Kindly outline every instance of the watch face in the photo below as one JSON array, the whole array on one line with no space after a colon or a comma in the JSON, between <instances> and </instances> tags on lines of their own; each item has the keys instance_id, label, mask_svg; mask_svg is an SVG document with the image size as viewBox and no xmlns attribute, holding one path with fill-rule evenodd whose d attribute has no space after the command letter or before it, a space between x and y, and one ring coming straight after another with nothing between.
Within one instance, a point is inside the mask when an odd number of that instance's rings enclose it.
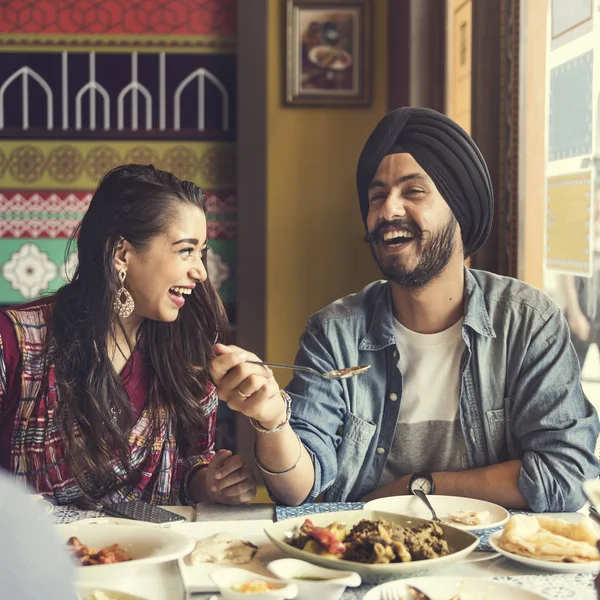
<instances>
[{"instance_id":1,"label":"watch face","mask_svg":"<svg viewBox=\"0 0 600 600\"><path fill-rule=\"evenodd\" d=\"M426 494L430 494L432 486L430 481L424 477L418 477L413 480L411 487L411 490L418 489L422 490Z\"/></svg>"}]
</instances>

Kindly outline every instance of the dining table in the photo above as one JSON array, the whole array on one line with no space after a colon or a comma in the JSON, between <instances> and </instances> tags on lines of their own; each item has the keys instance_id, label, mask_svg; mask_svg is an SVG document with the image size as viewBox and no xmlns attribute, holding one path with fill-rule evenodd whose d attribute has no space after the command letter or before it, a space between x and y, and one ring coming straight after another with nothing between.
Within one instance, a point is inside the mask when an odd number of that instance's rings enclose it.
<instances>
[{"instance_id":1,"label":"dining table","mask_svg":"<svg viewBox=\"0 0 600 600\"><path fill-rule=\"evenodd\" d=\"M490 579L506 582L524 589L536 592L549 599L597 600L594 585L595 573L558 573L526 566L496 553L488 543L488 537L503 527L472 532L481 539L477 550L464 560L430 571L429 576L446 576ZM110 588L139 596L145 600L206 600L219 597L218 592L197 594L186 591L179 571L177 560L165 563L138 567L132 575L110 582ZM256 505L239 506L234 509L238 520L264 518L265 510L277 521L295 517L308 516L319 513L361 509L364 505L358 502L346 503L323 503L306 504L294 507L274 506L257 510ZM50 515L55 524L77 523L93 523L108 516L100 511L88 511L69 506L54 506ZM206 511L191 507L167 507L192 522L219 519L219 511L223 512L223 520L231 519L232 507L212 506ZM346 588L341 600L359 600L376 584L363 583L359 588ZM574 522L588 512L585 506L579 513L548 513L548 515ZM268 554L273 558L283 558L283 554L275 546ZM512 514L524 514L523 511L508 511Z\"/></svg>"}]
</instances>

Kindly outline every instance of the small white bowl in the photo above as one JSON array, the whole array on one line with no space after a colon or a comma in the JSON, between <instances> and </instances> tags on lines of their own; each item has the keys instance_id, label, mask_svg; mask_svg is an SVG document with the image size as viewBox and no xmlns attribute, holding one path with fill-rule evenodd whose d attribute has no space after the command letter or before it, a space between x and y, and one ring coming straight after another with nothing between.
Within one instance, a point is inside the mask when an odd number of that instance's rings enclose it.
<instances>
[{"instance_id":1,"label":"small white bowl","mask_svg":"<svg viewBox=\"0 0 600 600\"><path fill-rule=\"evenodd\" d=\"M240 600L243 598L252 598L252 600L274 600L275 598L292 599L297 597L298 589L296 585L282 580L263 576L245 569L232 567L220 569L210 573L210 577L215 584L219 589L223 600ZM253 593L237 591L235 588L245 583L259 580L268 583L273 584L277 587L264 592L255 592Z\"/></svg>"},{"instance_id":2,"label":"small white bowl","mask_svg":"<svg viewBox=\"0 0 600 600\"><path fill-rule=\"evenodd\" d=\"M358 573L350 571L342 571L321 567L300 559L286 558L270 562L267 567L274 575L281 579L292 582L298 586L297 600L313 600L317 598L321 600L339 600L346 587L358 587L361 583L361 578Z\"/></svg>"}]
</instances>

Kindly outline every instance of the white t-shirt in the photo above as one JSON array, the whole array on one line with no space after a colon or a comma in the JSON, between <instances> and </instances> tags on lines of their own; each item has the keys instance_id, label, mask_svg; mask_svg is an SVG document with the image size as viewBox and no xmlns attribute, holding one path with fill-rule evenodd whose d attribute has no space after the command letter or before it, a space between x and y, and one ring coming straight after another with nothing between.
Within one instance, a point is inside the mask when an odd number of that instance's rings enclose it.
<instances>
[{"instance_id":1,"label":"white t-shirt","mask_svg":"<svg viewBox=\"0 0 600 600\"><path fill-rule=\"evenodd\" d=\"M459 417L461 359L466 347L462 335L462 319L443 332L433 334L422 334L411 331L395 320L395 328L399 357L398 367L402 373L403 383L399 416L394 438L380 482L380 486L409 473L441 471L454 471L468 468L466 448Z\"/></svg>"}]
</instances>

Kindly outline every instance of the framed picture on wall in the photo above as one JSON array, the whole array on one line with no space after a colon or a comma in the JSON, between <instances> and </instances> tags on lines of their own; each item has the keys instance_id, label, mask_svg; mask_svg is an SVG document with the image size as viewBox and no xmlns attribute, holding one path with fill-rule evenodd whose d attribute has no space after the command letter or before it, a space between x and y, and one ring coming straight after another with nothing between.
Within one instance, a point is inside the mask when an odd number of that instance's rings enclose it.
<instances>
[{"instance_id":1,"label":"framed picture on wall","mask_svg":"<svg viewBox=\"0 0 600 600\"><path fill-rule=\"evenodd\" d=\"M371 34L373 5L371 0L285 0L286 5L285 50L285 103L291 105L347 106L367 105L371 102L372 38Z\"/></svg>"}]
</instances>

